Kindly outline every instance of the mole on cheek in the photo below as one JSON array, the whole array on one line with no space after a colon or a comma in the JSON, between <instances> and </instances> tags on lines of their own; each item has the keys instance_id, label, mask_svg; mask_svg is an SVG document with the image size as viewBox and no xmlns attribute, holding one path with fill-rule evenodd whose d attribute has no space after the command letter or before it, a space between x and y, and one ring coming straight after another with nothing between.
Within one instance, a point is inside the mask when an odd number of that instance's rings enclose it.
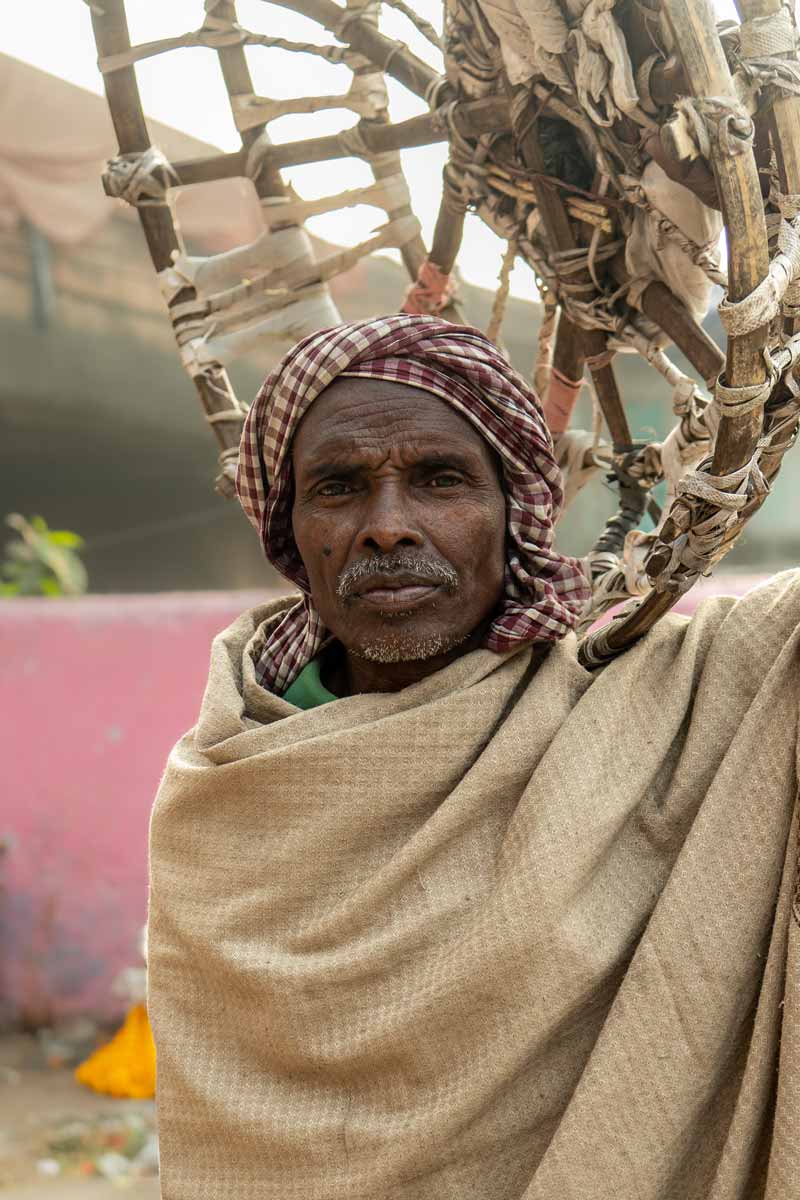
<instances>
[{"instance_id":1,"label":"mole on cheek","mask_svg":"<svg viewBox=\"0 0 800 1200\"><path fill-rule=\"evenodd\" d=\"M324 556L329 557L332 552L331 546L323 546L322 551Z\"/></svg>"}]
</instances>

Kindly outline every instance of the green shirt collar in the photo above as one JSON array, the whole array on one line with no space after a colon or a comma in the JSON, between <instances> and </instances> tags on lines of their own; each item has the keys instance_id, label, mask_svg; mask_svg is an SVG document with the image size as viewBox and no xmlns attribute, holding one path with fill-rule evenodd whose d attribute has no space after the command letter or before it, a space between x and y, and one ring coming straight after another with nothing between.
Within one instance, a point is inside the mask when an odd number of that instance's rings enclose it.
<instances>
[{"instance_id":1,"label":"green shirt collar","mask_svg":"<svg viewBox=\"0 0 800 1200\"><path fill-rule=\"evenodd\" d=\"M321 658L315 658L304 668L282 696L284 700L300 709L307 710L338 699L335 695L324 686L321 679Z\"/></svg>"}]
</instances>

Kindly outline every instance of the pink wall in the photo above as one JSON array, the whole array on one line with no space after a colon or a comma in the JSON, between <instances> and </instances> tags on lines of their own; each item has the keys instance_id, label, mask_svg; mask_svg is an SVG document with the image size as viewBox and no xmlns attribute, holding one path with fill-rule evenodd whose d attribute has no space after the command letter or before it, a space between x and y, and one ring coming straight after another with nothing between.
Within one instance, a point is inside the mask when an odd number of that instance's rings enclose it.
<instances>
[{"instance_id":1,"label":"pink wall","mask_svg":"<svg viewBox=\"0 0 800 1200\"><path fill-rule=\"evenodd\" d=\"M119 968L137 963L137 940L146 912L146 840L150 806L170 747L195 719L204 686L211 638L240 612L265 597L247 593L182 593L132 596L95 596L72 600L0 600L0 708L3 750L0 789L0 1023L24 1020L40 1023L83 1011L109 1017L119 1011L120 1000L111 995L110 984ZM701 589L741 593L759 578L724 576ZM701 593L700 587L680 604L688 612Z\"/></svg>"},{"instance_id":2,"label":"pink wall","mask_svg":"<svg viewBox=\"0 0 800 1200\"><path fill-rule=\"evenodd\" d=\"M3 749L0 812L0 840L6 848L0 859L0 1021L42 1020L72 1012L114 1013L121 1003L108 990L118 968L137 963L136 946L146 907L146 844L149 809L169 750L182 732L194 723L204 686L212 636L260 598L249 593L94 596L71 600L0 600L0 707Z\"/></svg>"}]
</instances>

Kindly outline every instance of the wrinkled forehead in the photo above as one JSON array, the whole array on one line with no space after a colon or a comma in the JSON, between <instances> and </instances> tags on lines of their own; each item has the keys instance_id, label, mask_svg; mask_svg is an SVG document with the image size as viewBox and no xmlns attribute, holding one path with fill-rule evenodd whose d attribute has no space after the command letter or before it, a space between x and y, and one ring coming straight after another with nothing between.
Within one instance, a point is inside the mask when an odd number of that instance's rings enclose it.
<instances>
[{"instance_id":1,"label":"wrinkled forehead","mask_svg":"<svg viewBox=\"0 0 800 1200\"><path fill-rule=\"evenodd\" d=\"M446 455L456 448L493 467L500 479L502 474L498 457L479 426L440 395L412 385L384 379L341 375L322 391L300 419L292 439L291 455L295 470L311 458L329 454L340 455L364 445L394 447L402 443L419 447L422 452Z\"/></svg>"}]
</instances>

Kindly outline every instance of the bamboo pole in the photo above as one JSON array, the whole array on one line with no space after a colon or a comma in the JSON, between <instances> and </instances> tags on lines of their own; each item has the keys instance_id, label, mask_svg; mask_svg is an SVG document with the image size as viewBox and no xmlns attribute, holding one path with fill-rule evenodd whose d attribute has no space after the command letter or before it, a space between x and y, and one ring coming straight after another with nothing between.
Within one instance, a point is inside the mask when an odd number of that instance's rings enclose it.
<instances>
[{"instance_id":1,"label":"bamboo pole","mask_svg":"<svg viewBox=\"0 0 800 1200\"><path fill-rule=\"evenodd\" d=\"M104 75L105 91L121 154L142 153L150 147L150 140L141 104L134 68L125 67ZM173 251L180 249L170 211L166 205L141 207L137 210L153 264L157 272L171 266ZM101 57L124 52L131 46L123 0L103 0L103 4L92 7L92 23L98 53ZM193 380L206 416L240 409L228 377L222 365L216 365L203 374L194 376ZM223 452L238 446L241 422L223 420L212 423L213 432ZM168 307L196 300L195 289L186 287L173 297ZM228 496L233 495L232 484L221 474L216 481L217 491Z\"/></svg>"},{"instance_id":2,"label":"bamboo pole","mask_svg":"<svg viewBox=\"0 0 800 1200\"><path fill-rule=\"evenodd\" d=\"M727 232L729 247L729 299L738 302L751 292L768 273L768 251L762 197L753 153L726 154L720 145L712 143L711 158ZM734 85L716 32L715 15L710 0L664 0L663 10L695 97L724 97L736 104ZM761 409L740 417L722 416L710 470L717 475L724 475L745 466L752 454L763 422ZM604 641L611 653L619 653L640 638L676 602L673 593L651 591L629 616L610 626ZM729 337L725 373L729 386L743 386L761 383L766 378L763 354L767 330L763 328L743 337ZM668 544L680 531L674 515L680 506L678 501L662 530L661 540ZM666 544L663 552L652 554L650 568L653 574L666 565L670 551ZM586 654L597 634L582 642L581 658L586 661Z\"/></svg>"},{"instance_id":3,"label":"bamboo pole","mask_svg":"<svg viewBox=\"0 0 800 1200\"><path fill-rule=\"evenodd\" d=\"M178 161L171 164L180 187L229 178L246 177L246 154L243 150L230 153Z\"/></svg>"},{"instance_id":4,"label":"bamboo pole","mask_svg":"<svg viewBox=\"0 0 800 1200\"><path fill-rule=\"evenodd\" d=\"M401 257L413 284L417 281L420 270L429 257L421 234L418 234L400 247ZM402 174L402 165L398 150L390 159L382 155L380 160L370 161L370 167L376 180L386 179L399 172ZM457 323L463 323L463 316L460 307L454 298L441 311L442 318ZM387 214L390 220L394 220L414 215L410 204L405 204ZM360 20L370 25L371 29L377 29L378 14L377 10L365 10ZM388 95L387 106L380 113L377 119L387 126L391 124L388 109ZM375 72L374 64L363 70ZM353 0L347 0L348 8ZM352 11L358 12L355 6Z\"/></svg>"}]
</instances>

